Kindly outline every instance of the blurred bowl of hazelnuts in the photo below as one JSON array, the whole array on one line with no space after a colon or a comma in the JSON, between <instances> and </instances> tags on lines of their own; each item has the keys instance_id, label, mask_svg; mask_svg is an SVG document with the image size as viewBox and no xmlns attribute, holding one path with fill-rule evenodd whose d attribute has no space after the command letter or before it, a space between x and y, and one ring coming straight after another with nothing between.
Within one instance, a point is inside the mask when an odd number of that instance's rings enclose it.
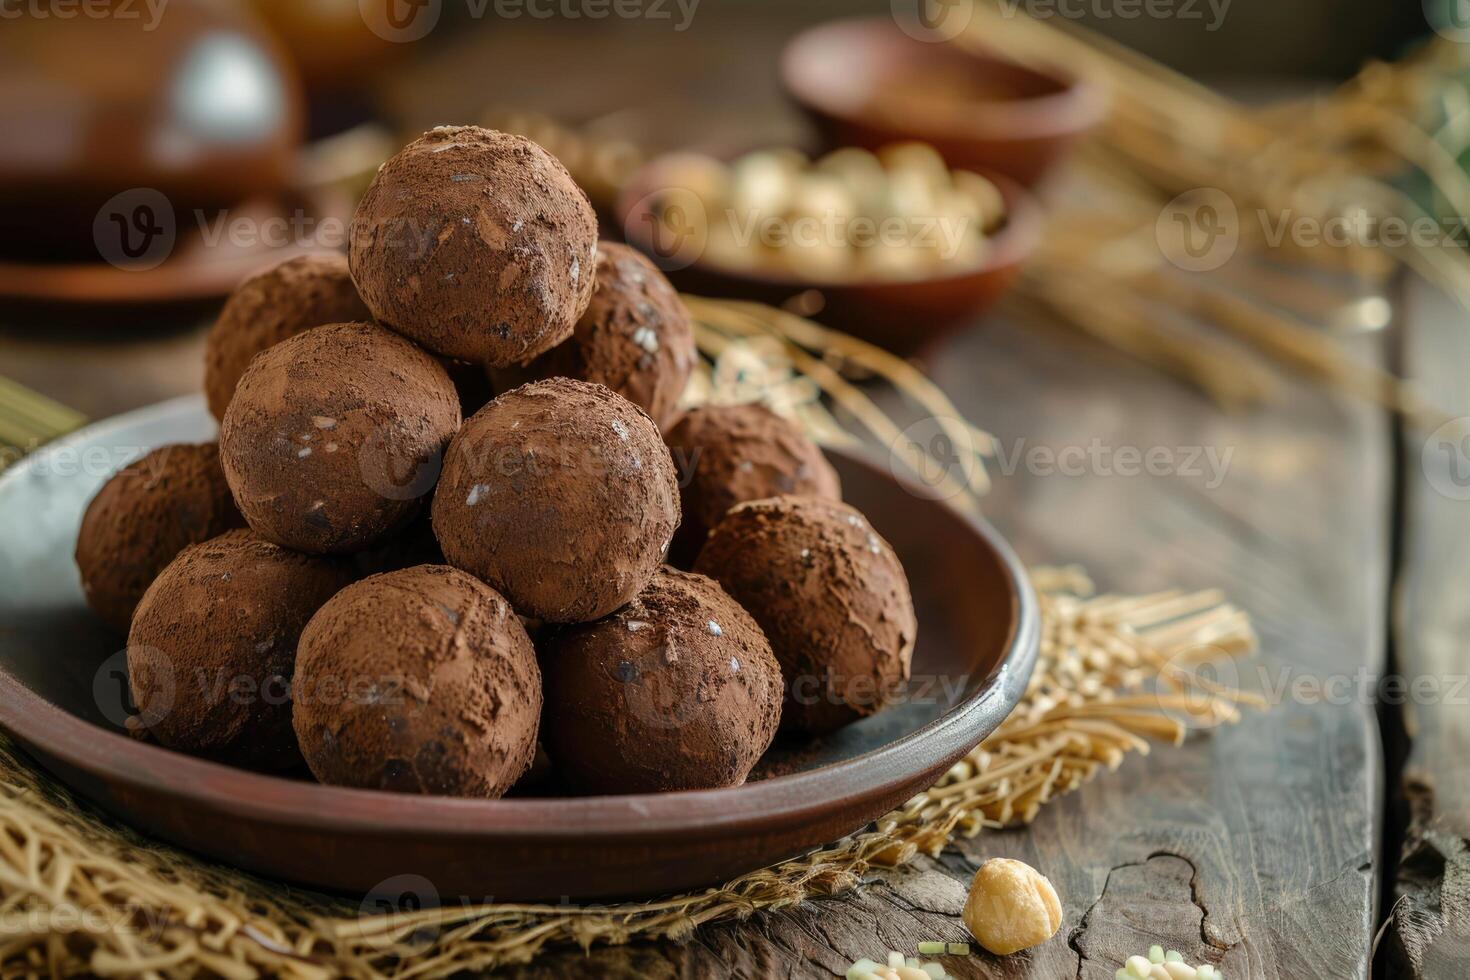
<instances>
[{"instance_id":1,"label":"blurred bowl of hazelnuts","mask_svg":"<svg viewBox=\"0 0 1470 980\"><path fill-rule=\"evenodd\" d=\"M904 356L915 356L944 336L971 322L1004 294L1039 241L1042 221L1039 207L1022 185L999 173L951 167L930 144L910 140L876 148L841 147L814 159L792 148L763 149L728 157L691 152L668 153L645 164L624 184L617 210L626 239L651 257L681 290L699 295L745 299L773 305L829 325Z\"/></svg>"}]
</instances>

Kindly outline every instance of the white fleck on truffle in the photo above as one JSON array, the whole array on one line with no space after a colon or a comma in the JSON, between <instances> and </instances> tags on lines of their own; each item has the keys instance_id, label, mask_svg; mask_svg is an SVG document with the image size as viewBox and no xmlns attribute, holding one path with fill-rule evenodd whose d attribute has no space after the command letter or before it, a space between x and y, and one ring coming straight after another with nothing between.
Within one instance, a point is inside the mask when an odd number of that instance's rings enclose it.
<instances>
[{"instance_id":1,"label":"white fleck on truffle","mask_svg":"<svg viewBox=\"0 0 1470 980\"><path fill-rule=\"evenodd\" d=\"M297 453L298 458L304 458L310 456L312 452L312 448L309 446L300 448Z\"/></svg>"},{"instance_id":2,"label":"white fleck on truffle","mask_svg":"<svg viewBox=\"0 0 1470 980\"><path fill-rule=\"evenodd\" d=\"M657 336L653 330L646 326L640 326L634 331L632 339L635 344L648 353L657 353L659 349L659 344Z\"/></svg>"},{"instance_id":3,"label":"white fleck on truffle","mask_svg":"<svg viewBox=\"0 0 1470 980\"><path fill-rule=\"evenodd\" d=\"M327 430L334 429L338 423L336 418L317 415L319 416L313 416L312 421L317 428Z\"/></svg>"},{"instance_id":4,"label":"white fleck on truffle","mask_svg":"<svg viewBox=\"0 0 1470 980\"><path fill-rule=\"evenodd\" d=\"M707 629L710 634L717 637L722 635L722 630L718 623L712 619L707 622Z\"/></svg>"},{"instance_id":5,"label":"white fleck on truffle","mask_svg":"<svg viewBox=\"0 0 1470 980\"><path fill-rule=\"evenodd\" d=\"M627 428L621 420L617 419L613 419L610 424L614 432L625 442L629 440L629 433Z\"/></svg>"},{"instance_id":6,"label":"white fleck on truffle","mask_svg":"<svg viewBox=\"0 0 1470 980\"><path fill-rule=\"evenodd\" d=\"M472 486L466 498L466 506L475 506L483 496L490 491L490 485L479 483Z\"/></svg>"}]
</instances>

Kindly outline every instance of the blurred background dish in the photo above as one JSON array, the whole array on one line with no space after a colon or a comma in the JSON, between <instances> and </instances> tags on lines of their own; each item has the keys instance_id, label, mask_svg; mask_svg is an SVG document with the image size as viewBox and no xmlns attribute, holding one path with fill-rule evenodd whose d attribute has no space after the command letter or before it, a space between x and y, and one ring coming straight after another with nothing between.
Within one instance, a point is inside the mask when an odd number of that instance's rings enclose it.
<instances>
[{"instance_id":1,"label":"blurred background dish","mask_svg":"<svg viewBox=\"0 0 1470 980\"><path fill-rule=\"evenodd\" d=\"M837 194L839 181L829 174L803 180L789 173L749 175L751 169L781 168L780 159L806 159L795 150L747 154L733 162L724 188L719 162L693 153L666 154L651 161L627 180L618 205L621 227L630 242L652 257L685 293L760 301L830 324L899 354L914 354L982 312L1004 294L1041 237L1041 211L1027 191L1003 175L958 171L949 176L940 165L938 181L977 182L995 196L988 214L944 210L938 196L955 190L921 187L916 198L883 215L857 206L850 194L828 199L824 190ZM901 242L860 248L841 237L859 221L898 223ZM969 247L947 252L942 241L923 249L919 241L949 231L964 232ZM802 221L808 221L824 238L805 245L797 242ZM791 241L774 248L762 245L767 223ZM885 179L876 157L855 150L868 158L879 182ZM884 191L886 207L895 207L892 191ZM833 153L812 167L818 170L839 154ZM922 154L923 146L909 143L904 149ZM916 176L888 169L889 178Z\"/></svg>"},{"instance_id":2,"label":"blurred background dish","mask_svg":"<svg viewBox=\"0 0 1470 980\"><path fill-rule=\"evenodd\" d=\"M120 17L7 17L0 41L0 129L0 212L7 227L26 230L0 242L0 254L10 261L112 261L125 265L142 256L148 233L169 223L166 214L138 215L131 240L98 240L113 231L111 222L96 220L109 205L125 210L130 194L141 203L163 200L177 217L197 210L207 213L288 190L305 123L297 73L279 44L247 12L230 3L194 1L170 4L156 22Z\"/></svg>"},{"instance_id":3,"label":"blurred background dish","mask_svg":"<svg viewBox=\"0 0 1470 980\"><path fill-rule=\"evenodd\" d=\"M274 261L328 246L297 239L288 229L304 224L345 227L353 209L350 197L331 187L260 195L238 202L221 224L175 224L167 259L143 269L109 261L46 262L0 261L0 299L32 309L43 306L143 310L154 307L201 303L222 298L249 274ZM284 238L262 237L253 233L238 237L231 234L230 227L252 229L270 227L281 228ZM131 213L143 217L141 202Z\"/></svg>"},{"instance_id":4,"label":"blurred background dish","mask_svg":"<svg viewBox=\"0 0 1470 980\"><path fill-rule=\"evenodd\" d=\"M917 140L933 145L951 166L1001 173L1029 186L1042 178L1077 141L1101 122L1107 101L1098 85L1057 67L1046 70L1021 65L997 53L980 52L918 39L903 31L892 17L835 21L805 30L787 45L781 59L781 79L788 94L808 115L828 147L855 146L873 150L898 141Z\"/></svg>"}]
</instances>

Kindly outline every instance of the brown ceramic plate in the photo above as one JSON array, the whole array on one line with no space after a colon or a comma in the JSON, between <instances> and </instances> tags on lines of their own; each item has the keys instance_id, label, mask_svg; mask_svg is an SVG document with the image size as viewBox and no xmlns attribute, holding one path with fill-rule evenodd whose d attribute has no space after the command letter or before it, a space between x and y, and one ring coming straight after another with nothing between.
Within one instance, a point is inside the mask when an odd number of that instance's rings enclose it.
<instances>
[{"instance_id":1,"label":"brown ceramic plate","mask_svg":"<svg viewBox=\"0 0 1470 980\"><path fill-rule=\"evenodd\" d=\"M992 529L898 482L886 470L844 454L833 457L849 497L893 543L912 578L921 623L914 673L929 685L923 696L857 724L820 743L778 751L765 765L766 776L731 789L614 797L478 800L412 796L340 788L240 771L129 739L119 731L122 638L110 635L85 609L71 558L73 540L85 503L123 458L159 444L212 437L212 425L200 399L171 401L92 426L24 460L0 477L0 722L45 766L72 789L144 831L242 868L304 884L356 893L412 891L419 901L464 896L477 900L546 900L643 896L715 884L846 835L925 788L1002 720L1023 692L1036 655L1039 629L1036 603L1017 558Z\"/></svg>"},{"instance_id":2,"label":"brown ceramic plate","mask_svg":"<svg viewBox=\"0 0 1470 980\"><path fill-rule=\"evenodd\" d=\"M677 153L652 160L631 177L620 195L619 214L626 239L658 263L680 290L697 295L744 299L787 308L904 356L916 354L978 316L1004 295L1039 242L1042 226L1041 209L1026 190L1001 174L986 172L1001 192L1008 213L1004 224L991 235L989 248L980 264L946 267L934 276L916 279L823 281L717 264L702 257L698 239L685 237L672 242L656 238L652 206L669 187Z\"/></svg>"},{"instance_id":3,"label":"brown ceramic plate","mask_svg":"<svg viewBox=\"0 0 1470 980\"><path fill-rule=\"evenodd\" d=\"M899 140L921 140L934 146L951 166L998 172L1029 186L1039 181L1106 113L1106 100L1099 86L1057 65L1044 70L1021 65L998 52L979 53L954 44L923 40L906 33L892 17L833 21L812 28L791 39L782 56L781 78L788 95L808 114L829 147L856 146L874 149Z\"/></svg>"}]
</instances>

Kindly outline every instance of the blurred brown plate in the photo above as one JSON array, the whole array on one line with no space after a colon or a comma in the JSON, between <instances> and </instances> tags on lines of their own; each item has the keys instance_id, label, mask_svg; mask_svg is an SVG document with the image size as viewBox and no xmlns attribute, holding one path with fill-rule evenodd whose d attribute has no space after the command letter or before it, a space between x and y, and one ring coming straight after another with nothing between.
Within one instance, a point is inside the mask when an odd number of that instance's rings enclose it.
<instances>
[{"instance_id":1,"label":"blurred brown plate","mask_svg":"<svg viewBox=\"0 0 1470 980\"><path fill-rule=\"evenodd\" d=\"M977 53L952 42L925 41L909 35L891 17L834 21L811 28L791 40L782 55L781 76L786 91L814 122L828 147L857 146L874 150L893 142L918 139L935 147L951 167L1002 173L1029 187L1037 182L1105 116L1106 100L1099 86L1058 66L1042 71L1007 59L1003 52Z\"/></svg>"},{"instance_id":2,"label":"blurred brown plate","mask_svg":"<svg viewBox=\"0 0 1470 980\"><path fill-rule=\"evenodd\" d=\"M718 264L685 251L686 242L674 247L656 237L657 222L652 210L662 191L672 185L669 176L678 153L653 159L633 175L623 189L618 206L624 237L656 262L680 290L695 295L751 300L788 309L902 355L916 355L984 312L1004 295L1041 239L1042 211L1028 191L1003 175L979 170L1000 189L1007 213L1005 223L991 235L987 252L977 265L944 265L936 276L912 279L861 279L822 281L761 269L743 269Z\"/></svg>"},{"instance_id":3,"label":"blurred brown plate","mask_svg":"<svg viewBox=\"0 0 1470 980\"><path fill-rule=\"evenodd\" d=\"M29 457L0 479L0 721L65 785L142 830L238 867L304 884L356 893L411 892L420 903L466 895L478 901L581 899L644 896L712 885L850 834L929 786L1006 717L1025 689L1038 649L1039 613L1021 564L995 530L896 480L885 468L843 453L833 455L848 497L894 545L911 578L921 624L914 664L915 678L952 682L915 687L912 699L820 742L777 753L764 764L774 775L731 789L610 797L479 800L413 796L333 787L240 771L133 740L120 733L125 662L122 639L109 634L86 610L71 557L73 540L87 500L124 457L164 443L210 438L213 426L199 398L172 401L91 426Z\"/></svg>"},{"instance_id":4,"label":"blurred brown plate","mask_svg":"<svg viewBox=\"0 0 1470 980\"><path fill-rule=\"evenodd\" d=\"M268 264L305 252L342 248L353 205L346 195L336 190L319 190L251 199L228 211L223 218L204 218L204 230L193 214L175 216L173 244L158 264L138 268L106 261L84 262L32 263L0 260L0 300L39 305L103 307L165 306L222 298L251 273ZM237 236L220 229L232 227L237 221L246 233ZM298 236L295 227L307 228L307 234Z\"/></svg>"}]
</instances>

